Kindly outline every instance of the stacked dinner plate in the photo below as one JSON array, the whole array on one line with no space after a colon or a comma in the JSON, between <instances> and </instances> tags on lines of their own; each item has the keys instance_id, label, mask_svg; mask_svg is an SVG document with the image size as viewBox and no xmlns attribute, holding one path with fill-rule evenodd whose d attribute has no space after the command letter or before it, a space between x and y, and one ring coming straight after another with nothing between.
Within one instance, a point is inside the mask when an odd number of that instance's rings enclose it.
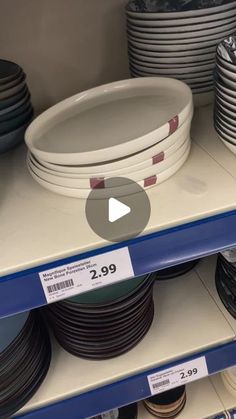
<instances>
[{"instance_id":1,"label":"stacked dinner plate","mask_svg":"<svg viewBox=\"0 0 236 419\"><path fill-rule=\"evenodd\" d=\"M47 315L55 335L62 347L69 352L79 357L91 359L105 359L114 357L123 354L135 346L141 341L148 331L152 323L154 312L154 308L152 295L153 289L154 275L146 275L146 276L135 278L81 295L48 306L47 311Z\"/></svg>"},{"instance_id":2,"label":"stacked dinner plate","mask_svg":"<svg viewBox=\"0 0 236 419\"><path fill-rule=\"evenodd\" d=\"M220 138L227 147L236 155L236 36L230 36L220 43L217 49L216 65L215 84L215 101L214 118L215 128Z\"/></svg>"},{"instance_id":3,"label":"stacked dinner plate","mask_svg":"<svg viewBox=\"0 0 236 419\"><path fill-rule=\"evenodd\" d=\"M18 144L23 141L25 131L32 119L33 115L33 109L30 100L30 94L25 81L26 77L20 66L12 62L4 60L0 60L0 153L5 152L14 147Z\"/></svg>"},{"instance_id":4,"label":"stacked dinner plate","mask_svg":"<svg viewBox=\"0 0 236 419\"><path fill-rule=\"evenodd\" d=\"M221 374L222 379L227 390L235 397L236 397L236 367L234 367L223 371Z\"/></svg>"},{"instance_id":5,"label":"stacked dinner plate","mask_svg":"<svg viewBox=\"0 0 236 419\"><path fill-rule=\"evenodd\" d=\"M219 254L218 257L215 277L217 290L220 297L225 307L232 316L236 319L236 263L230 262L223 254Z\"/></svg>"},{"instance_id":6,"label":"stacked dinner plate","mask_svg":"<svg viewBox=\"0 0 236 419\"><path fill-rule=\"evenodd\" d=\"M123 407L106 412L102 414L96 416L91 419L136 419L137 417L138 410L137 405L137 403L134 403L134 404Z\"/></svg>"},{"instance_id":7,"label":"stacked dinner plate","mask_svg":"<svg viewBox=\"0 0 236 419\"><path fill-rule=\"evenodd\" d=\"M135 77L156 75L176 78L185 81L191 88L194 94L195 103L200 105L213 102L213 74L216 45L226 36L233 33L236 29L236 1L217 1L211 0L204 2L200 0L179 1L169 0L164 2L160 0L130 0L126 9L127 18L128 46L131 76Z\"/></svg>"},{"instance_id":8,"label":"stacked dinner plate","mask_svg":"<svg viewBox=\"0 0 236 419\"><path fill-rule=\"evenodd\" d=\"M144 405L149 412L154 416L161 418L175 418L183 409L186 403L186 393L185 386L181 386L162 393L144 400Z\"/></svg>"},{"instance_id":9,"label":"stacked dinner plate","mask_svg":"<svg viewBox=\"0 0 236 419\"><path fill-rule=\"evenodd\" d=\"M26 132L26 141L29 151L27 162L29 171L33 178L42 186L54 192L72 197L87 198L92 189L98 189L97 198L128 195L134 193L132 180L145 189L158 185L176 173L182 166L188 157L190 149L190 129L193 112L192 94L188 86L180 81L172 79L151 77L125 80L98 87L76 95L54 106L35 119ZM119 177L126 178L121 186L111 187L107 181L112 177Z\"/></svg>"},{"instance_id":10,"label":"stacked dinner plate","mask_svg":"<svg viewBox=\"0 0 236 419\"><path fill-rule=\"evenodd\" d=\"M29 312L2 319L0 319L0 418L5 419L10 417L25 404L33 396L45 377L49 367L51 356L51 348L48 334L42 321L37 312Z\"/></svg>"}]
</instances>

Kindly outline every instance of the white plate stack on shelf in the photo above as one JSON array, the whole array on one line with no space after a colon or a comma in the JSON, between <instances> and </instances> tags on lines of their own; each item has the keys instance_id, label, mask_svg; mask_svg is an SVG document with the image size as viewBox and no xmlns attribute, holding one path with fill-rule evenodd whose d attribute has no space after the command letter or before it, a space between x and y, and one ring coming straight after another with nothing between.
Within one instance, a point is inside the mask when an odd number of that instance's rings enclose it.
<instances>
[{"instance_id":1,"label":"white plate stack on shelf","mask_svg":"<svg viewBox=\"0 0 236 419\"><path fill-rule=\"evenodd\" d=\"M146 76L161 76L177 78L186 82L192 89L196 106L213 102L213 73L215 62L215 51L218 43L236 30L236 2L217 1L211 0L204 2L200 0L178 1L168 0L164 2L160 0L130 0L126 9L127 18L128 48L131 75L135 77Z\"/></svg>"},{"instance_id":2,"label":"white plate stack on shelf","mask_svg":"<svg viewBox=\"0 0 236 419\"><path fill-rule=\"evenodd\" d=\"M221 374L222 380L224 384L226 389L236 398L236 367L233 367L223 371Z\"/></svg>"},{"instance_id":3,"label":"white plate stack on shelf","mask_svg":"<svg viewBox=\"0 0 236 419\"><path fill-rule=\"evenodd\" d=\"M215 128L220 138L227 147L236 155L236 36L230 36L220 43L217 49L215 83L215 97L214 120Z\"/></svg>"},{"instance_id":4,"label":"white plate stack on shelf","mask_svg":"<svg viewBox=\"0 0 236 419\"><path fill-rule=\"evenodd\" d=\"M145 189L159 184L175 174L182 166L187 159L190 151L190 130L193 111L192 93L189 87L181 81L165 78L150 77L125 80L98 87L76 95L59 103L42 114L31 124L26 133L26 143L29 149L27 161L29 171L33 178L44 187L54 192L71 197L82 198L87 198L93 189L97 189L98 193L95 199L105 198L109 196L124 196L134 193L132 180ZM110 177L120 177L127 179L119 187L108 187Z\"/></svg>"}]
</instances>

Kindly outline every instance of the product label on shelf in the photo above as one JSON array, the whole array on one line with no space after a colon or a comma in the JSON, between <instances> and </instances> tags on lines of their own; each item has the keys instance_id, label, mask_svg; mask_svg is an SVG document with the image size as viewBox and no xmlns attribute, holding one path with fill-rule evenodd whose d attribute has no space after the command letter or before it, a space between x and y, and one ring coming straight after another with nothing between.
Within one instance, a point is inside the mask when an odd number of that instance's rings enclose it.
<instances>
[{"instance_id":1,"label":"product label on shelf","mask_svg":"<svg viewBox=\"0 0 236 419\"><path fill-rule=\"evenodd\" d=\"M126 247L99 255L90 257L85 259L41 272L39 275L47 302L52 303L62 299L68 298L79 294L88 291L126 279L134 276L134 273L128 247Z\"/></svg>"},{"instance_id":2,"label":"product label on shelf","mask_svg":"<svg viewBox=\"0 0 236 419\"><path fill-rule=\"evenodd\" d=\"M204 356L193 360L177 365L172 368L166 369L160 372L155 373L147 376L150 389L152 395L158 394L165 391L169 390L169 389L183 385L208 375L208 370L205 357Z\"/></svg>"}]
</instances>

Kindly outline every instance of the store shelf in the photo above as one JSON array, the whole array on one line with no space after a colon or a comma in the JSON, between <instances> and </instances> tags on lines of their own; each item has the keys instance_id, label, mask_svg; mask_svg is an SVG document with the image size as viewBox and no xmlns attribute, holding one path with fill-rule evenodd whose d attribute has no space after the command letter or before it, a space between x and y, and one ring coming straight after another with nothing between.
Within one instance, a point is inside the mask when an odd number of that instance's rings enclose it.
<instances>
[{"instance_id":1,"label":"store shelf","mask_svg":"<svg viewBox=\"0 0 236 419\"><path fill-rule=\"evenodd\" d=\"M142 342L135 348L123 356L105 361L88 361L70 355L55 343L51 367L45 381L34 397L19 413L17 417L27 419L48 419L53 417L62 418L66 416L72 419L83 419L117 407L151 396L147 375L173 366L189 360L193 360L201 356L205 356L209 375L233 365L236 359L236 334L219 309L196 273L193 271L174 280L156 282L154 295L155 301L155 317L152 327Z\"/></svg>"},{"instance_id":2,"label":"store shelf","mask_svg":"<svg viewBox=\"0 0 236 419\"><path fill-rule=\"evenodd\" d=\"M184 410L178 415L178 419L211 419L226 419L226 415L224 411L224 407L215 390L209 378L207 378L191 383L186 386L187 400ZM142 403L140 403L138 412L138 419L153 419L153 416L147 412Z\"/></svg>"},{"instance_id":3,"label":"store shelf","mask_svg":"<svg viewBox=\"0 0 236 419\"><path fill-rule=\"evenodd\" d=\"M224 408L229 414L230 419L235 419L236 415L236 398L231 395L231 393L226 389L222 380L220 374L217 374L212 377L211 378L212 385L213 385L220 399L222 404L223 404Z\"/></svg>"},{"instance_id":4,"label":"store shelf","mask_svg":"<svg viewBox=\"0 0 236 419\"><path fill-rule=\"evenodd\" d=\"M128 245L135 276L217 252L218 250L236 246L236 237L234 233L236 226L236 179L223 166L223 162L219 163L198 145L193 144L190 157L182 169L173 177L159 186L148 191L152 209L149 223L142 236L131 241L111 245L100 238L90 229L85 216L85 201L60 196L47 191L33 181L27 171L25 161L27 150L23 147L7 155L0 156L0 188L1 192L0 205L0 242L1 246L0 263L0 317L47 304L38 273L43 270L58 267L67 263L83 259L99 253L105 253ZM209 114L202 124L195 123L193 134L194 139L205 138L212 124ZM230 152L224 147L219 149L219 154ZM196 122L204 110L196 113Z\"/></svg>"}]
</instances>

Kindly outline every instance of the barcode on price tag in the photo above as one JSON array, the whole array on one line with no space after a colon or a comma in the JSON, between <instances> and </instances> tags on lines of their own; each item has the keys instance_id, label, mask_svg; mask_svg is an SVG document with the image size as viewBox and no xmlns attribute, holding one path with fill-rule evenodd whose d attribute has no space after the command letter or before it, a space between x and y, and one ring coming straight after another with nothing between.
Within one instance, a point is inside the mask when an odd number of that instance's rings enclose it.
<instances>
[{"instance_id":1,"label":"barcode on price tag","mask_svg":"<svg viewBox=\"0 0 236 419\"><path fill-rule=\"evenodd\" d=\"M119 249L75 262L52 269L46 270L38 274L42 285L47 302L50 303L66 298L107 285L135 276L134 273L128 247Z\"/></svg>"},{"instance_id":2,"label":"barcode on price tag","mask_svg":"<svg viewBox=\"0 0 236 419\"><path fill-rule=\"evenodd\" d=\"M151 393L153 395L166 391L172 388L180 386L208 375L208 370L205 357L199 357L197 359L183 363L168 369L166 369L160 372L149 375L147 377Z\"/></svg>"}]
</instances>

